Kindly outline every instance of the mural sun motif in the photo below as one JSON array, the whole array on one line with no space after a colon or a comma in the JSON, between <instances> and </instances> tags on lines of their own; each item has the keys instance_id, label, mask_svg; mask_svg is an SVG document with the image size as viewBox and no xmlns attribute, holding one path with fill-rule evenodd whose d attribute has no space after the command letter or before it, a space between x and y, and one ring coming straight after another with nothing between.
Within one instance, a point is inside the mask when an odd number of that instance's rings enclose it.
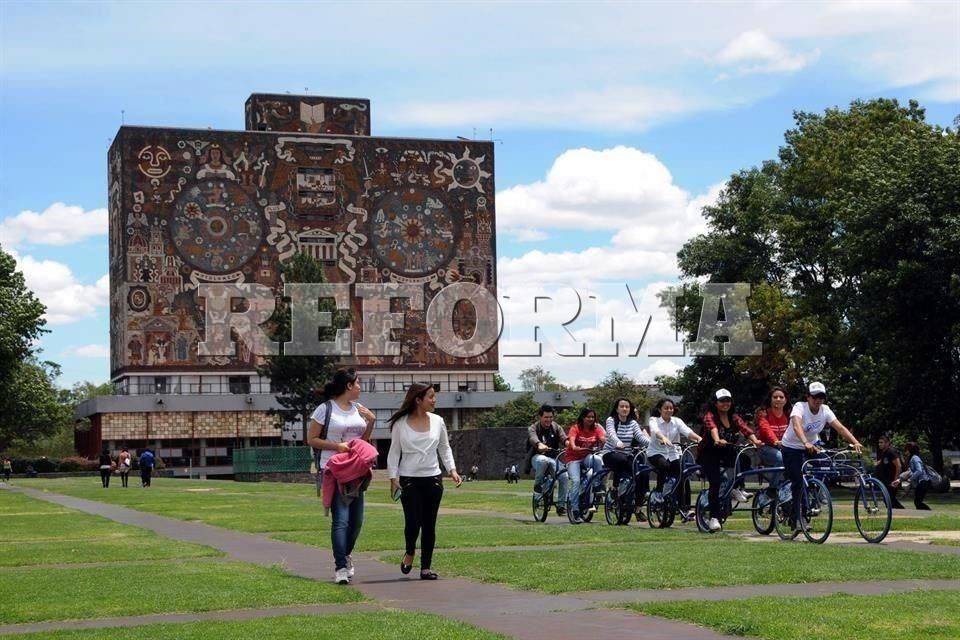
<instances>
[{"instance_id":1,"label":"mural sun motif","mask_svg":"<svg viewBox=\"0 0 960 640\"><path fill-rule=\"evenodd\" d=\"M470 149L466 146L462 156L459 157L452 153L447 153L448 158L453 162L452 167L442 169L438 172L449 177L453 180L448 187L448 191L456 188L475 189L483 194L482 179L490 177L492 174L482 169L481 165L485 160L485 155L474 158L470 157Z\"/></svg>"}]
</instances>

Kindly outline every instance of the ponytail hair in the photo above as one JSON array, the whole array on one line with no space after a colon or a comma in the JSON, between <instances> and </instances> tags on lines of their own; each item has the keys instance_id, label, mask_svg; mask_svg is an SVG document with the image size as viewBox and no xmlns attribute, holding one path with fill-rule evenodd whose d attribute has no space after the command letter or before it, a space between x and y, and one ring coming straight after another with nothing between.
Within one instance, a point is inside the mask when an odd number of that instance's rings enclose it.
<instances>
[{"instance_id":1,"label":"ponytail hair","mask_svg":"<svg viewBox=\"0 0 960 640\"><path fill-rule=\"evenodd\" d=\"M412 413L416 408L417 400L421 400L426 396L427 392L433 388L431 385L420 383L413 383L409 388L400 407L388 420L388 425L391 430L396 422L402 418Z\"/></svg>"},{"instance_id":2,"label":"ponytail hair","mask_svg":"<svg viewBox=\"0 0 960 640\"><path fill-rule=\"evenodd\" d=\"M331 399L339 396L345 393L348 386L357 380L358 374L354 368L339 368L335 372L331 381L324 386L323 395L326 399Z\"/></svg>"}]
</instances>

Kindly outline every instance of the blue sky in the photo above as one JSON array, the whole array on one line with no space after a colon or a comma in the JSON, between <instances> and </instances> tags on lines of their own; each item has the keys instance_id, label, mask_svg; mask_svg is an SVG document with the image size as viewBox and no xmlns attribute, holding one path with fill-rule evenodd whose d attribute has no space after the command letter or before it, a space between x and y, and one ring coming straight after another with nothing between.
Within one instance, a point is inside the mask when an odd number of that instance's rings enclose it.
<instances>
[{"instance_id":1,"label":"blue sky","mask_svg":"<svg viewBox=\"0 0 960 640\"><path fill-rule=\"evenodd\" d=\"M63 364L62 384L107 379L106 236L106 150L123 117L131 124L241 129L244 99L252 92L303 92L371 98L373 134L452 138L457 135L495 138L500 286L518 294L566 284L563 268L586 277L585 286L628 281L641 290L676 278L673 253L699 226L699 206L708 203L728 174L774 157L794 110L818 110L876 96L921 100L932 122L948 125L960 110L960 5L945 2L696 4L498 4L89 3L0 3L0 243L15 254L30 283L50 309L50 332L42 341L45 356ZM524 366L543 364L568 383L590 383L615 365L645 380L676 367L677 359L652 358L602 362L549 358L536 362L513 358L501 364L509 380ZM531 316L515 316L514 341L533 327Z\"/></svg>"}]
</instances>

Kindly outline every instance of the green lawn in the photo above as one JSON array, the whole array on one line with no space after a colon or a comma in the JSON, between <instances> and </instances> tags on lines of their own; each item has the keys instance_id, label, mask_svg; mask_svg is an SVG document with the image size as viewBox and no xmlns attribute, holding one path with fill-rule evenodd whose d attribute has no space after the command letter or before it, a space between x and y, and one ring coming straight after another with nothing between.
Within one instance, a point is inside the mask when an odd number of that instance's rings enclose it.
<instances>
[{"instance_id":1,"label":"green lawn","mask_svg":"<svg viewBox=\"0 0 960 640\"><path fill-rule=\"evenodd\" d=\"M960 547L960 540L952 539L936 539L932 540L932 544L944 546L955 546Z\"/></svg>"},{"instance_id":2,"label":"green lawn","mask_svg":"<svg viewBox=\"0 0 960 640\"><path fill-rule=\"evenodd\" d=\"M960 637L960 591L917 591L877 596L835 595L813 598L762 597L732 602L689 601L666 603L645 603L630 606L636 611L711 627L724 634L746 636L768 640L898 640L921 637L925 640L954 640Z\"/></svg>"},{"instance_id":3,"label":"green lawn","mask_svg":"<svg viewBox=\"0 0 960 640\"><path fill-rule=\"evenodd\" d=\"M960 558L929 553L897 551L866 545L814 545L803 543L754 543L726 538L703 538L687 540L583 547L553 552L496 550L492 551L441 551L435 557L434 565L438 570L523 589L556 593L591 590L652 589L729 585L896 579L905 578L956 578L960 573Z\"/></svg>"},{"instance_id":4,"label":"green lawn","mask_svg":"<svg viewBox=\"0 0 960 640\"><path fill-rule=\"evenodd\" d=\"M4 570L0 575L0 623L10 623L158 613L189 612L276 606L289 604L354 602L363 599L354 590L329 583L323 583L293 576L275 568L265 568L238 562L214 562L198 559L173 562L155 562L117 567L75 568L20 568Z\"/></svg>"},{"instance_id":5,"label":"green lawn","mask_svg":"<svg viewBox=\"0 0 960 640\"><path fill-rule=\"evenodd\" d=\"M429 614L384 611L373 613L364 612L328 615L322 617L292 616L237 622L206 622L175 624L159 624L130 628L55 632L20 635L15 637L24 640L141 640L146 637L152 640L230 640L255 638L259 640L343 640L447 640L454 638L461 640L498 640L506 637L484 631L475 627Z\"/></svg>"}]
</instances>

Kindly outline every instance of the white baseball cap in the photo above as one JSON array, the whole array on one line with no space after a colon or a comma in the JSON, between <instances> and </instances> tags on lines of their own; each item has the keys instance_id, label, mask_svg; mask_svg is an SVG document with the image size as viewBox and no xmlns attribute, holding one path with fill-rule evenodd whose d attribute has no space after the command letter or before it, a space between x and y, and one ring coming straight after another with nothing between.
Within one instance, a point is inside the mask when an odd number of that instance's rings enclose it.
<instances>
[{"instance_id":1,"label":"white baseball cap","mask_svg":"<svg viewBox=\"0 0 960 640\"><path fill-rule=\"evenodd\" d=\"M726 388L721 388L716 392L715 396L717 400L725 398L732 398L732 394Z\"/></svg>"},{"instance_id":2,"label":"white baseball cap","mask_svg":"<svg viewBox=\"0 0 960 640\"><path fill-rule=\"evenodd\" d=\"M826 390L824 385L820 382L812 382L809 386L809 395L826 394Z\"/></svg>"}]
</instances>

